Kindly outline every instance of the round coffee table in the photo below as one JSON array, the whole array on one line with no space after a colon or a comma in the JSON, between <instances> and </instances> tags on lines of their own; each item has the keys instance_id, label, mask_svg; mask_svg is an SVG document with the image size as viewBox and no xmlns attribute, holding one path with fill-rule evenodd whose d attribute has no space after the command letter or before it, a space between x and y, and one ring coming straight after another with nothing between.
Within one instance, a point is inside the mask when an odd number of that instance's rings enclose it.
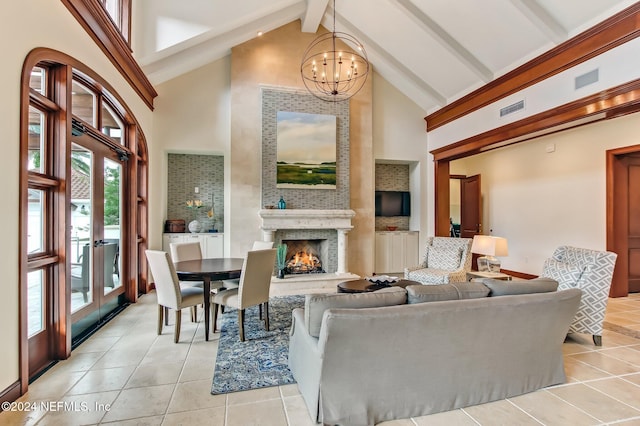
<instances>
[{"instance_id":1,"label":"round coffee table","mask_svg":"<svg viewBox=\"0 0 640 426\"><path fill-rule=\"evenodd\" d=\"M402 279L396 282L389 284L374 283L364 279L357 280L347 281L337 284L337 293L356 293L371 292L385 288L394 286L403 288L409 285L420 285L420 283L415 281Z\"/></svg>"}]
</instances>

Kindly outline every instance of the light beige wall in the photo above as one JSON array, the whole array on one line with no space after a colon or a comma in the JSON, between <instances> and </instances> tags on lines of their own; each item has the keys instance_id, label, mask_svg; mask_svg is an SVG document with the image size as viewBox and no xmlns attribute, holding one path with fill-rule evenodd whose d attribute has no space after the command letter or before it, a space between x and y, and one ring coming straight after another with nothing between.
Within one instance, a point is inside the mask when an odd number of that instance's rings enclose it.
<instances>
[{"instance_id":1,"label":"light beige wall","mask_svg":"<svg viewBox=\"0 0 640 426\"><path fill-rule=\"evenodd\" d=\"M571 245L599 250L606 249L606 175L605 152L609 149L640 144L640 114L632 114L624 117L580 127L465 159L452 162L451 173L468 175L481 174L484 224L485 233L506 237L509 245L509 256L502 259L502 268L538 275L541 271L543 263L558 245Z\"/></svg>"},{"instance_id":2,"label":"light beige wall","mask_svg":"<svg viewBox=\"0 0 640 426\"><path fill-rule=\"evenodd\" d=\"M161 235L167 210L167 161L168 153L208 154L225 155L225 229L227 229L229 214L228 207L231 194L229 187L230 163L229 158L230 134L230 55L179 77L157 86L158 97L155 104L153 131L153 143L150 147L150 181L153 185L153 192L156 196L150 214L150 244L154 249L162 246ZM226 238L227 251L230 238ZM189 194L185 194L185 199L189 199Z\"/></svg>"},{"instance_id":3,"label":"light beige wall","mask_svg":"<svg viewBox=\"0 0 640 426\"><path fill-rule=\"evenodd\" d=\"M373 127L374 157L376 161L385 162L398 162L410 165L410 184L412 211L409 225L410 229L420 231L420 244L421 256L428 236L427 227L430 219L428 214L427 201L427 192L432 183L428 176L428 165L431 161L427 149L427 140L426 125L424 119L427 113L378 74L374 72L373 91Z\"/></svg>"},{"instance_id":4,"label":"light beige wall","mask_svg":"<svg viewBox=\"0 0 640 426\"><path fill-rule=\"evenodd\" d=\"M230 158L231 162L230 191L231 195L230 208L233 213L228 228L232 236L231 255L240 255L255 239L262 239L258 211L261 207L261 87L265 86L283 88L304 89L299 72L300 62L305 50L316 35L300 32L300 22L296 21L232 49L231 78L231 139ZM349 271L358 274L370 274L373 270L374 255L373 168L371 79L350 102L350 156L351 208L357 213L353 222L354 228L348 235L349 243Z\"/></svg>"},{"instance_id":5,"label":"light beige wall","mask_svg":"<svg viewBox=\"0 0 640 426\"><path fill-rule=\"evenodd\" d=\"M3 65L0 69L0 128L2 132L3 150L0 180L3 184L0 193L4 205L0 212L0 221L9 225L3 240L4 249L0 258L0 269L2 273L2 284L0 289L0 340L5 347L0 353L0 390L6 389L19 378L19 299L19 277L18 273L19 249L18 217L19 213L19 127L20 81L22 66L26 55L35 47L45 47L61 51L84 63L108 81L134 113L148 138L151 134L150 128L152 119L151 112L102 53L94 42L80 26L60 1L22 0L3 3L3 13L0 19L0 37L2 41Z\"/></svg>"}]
</instances>

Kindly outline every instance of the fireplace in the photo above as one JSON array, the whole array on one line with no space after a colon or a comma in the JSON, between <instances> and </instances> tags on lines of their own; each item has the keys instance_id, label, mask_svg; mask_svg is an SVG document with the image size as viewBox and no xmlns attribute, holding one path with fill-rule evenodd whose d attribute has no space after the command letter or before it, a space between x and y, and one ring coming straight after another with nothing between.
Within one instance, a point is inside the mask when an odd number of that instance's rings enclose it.
<instances>
[{"instance_id":1,"label":"fireplace","mask_svg":"<svg viewBox=\"0 0 640 426\"><path fill-rule=\"evenodd\" d=\"M291 240L283 239L282 243L287 245L287 249L285 274L301 274L324 273L323 264L323 259L328 259L328 244L326 239L317 239Z\"/></svg>"},{"instance_id":2,"label":"fireplace","mask_svg":"<svg viewBox=\"0 0 640 426\"><path fill-rule=\"evenodd\" d=\"M317 240L322 240L315 249L315 254L319 257L322 264L322 270L332 274L352 275L347 272L347 233L352 229L351 220L356 213L352 210L316 210L294 209L264 209L259 212L262 221L263 241L272 241L276 244L283 242L288 243L288 252L291 248L288 242L301 240L312 241L314 245ZM289 257L296 253L288 253ZM306 272L303 276L309 276Z\"/></svg>"}]
</instances>

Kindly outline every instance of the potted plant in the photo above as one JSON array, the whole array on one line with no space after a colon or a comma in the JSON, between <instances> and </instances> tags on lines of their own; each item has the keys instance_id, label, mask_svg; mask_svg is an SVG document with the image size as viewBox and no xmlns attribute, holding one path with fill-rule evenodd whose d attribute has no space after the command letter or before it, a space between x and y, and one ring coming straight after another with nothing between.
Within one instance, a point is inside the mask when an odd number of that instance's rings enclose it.
<instances>
[{"instance_id":1,"label":"potted plant","mask_svg":"<svg viewBox=\"0 0 640 426\"><path fill-rule=\"evenodd\" d=\"M282 279L284 278L287 259L286 260L287 248L287 244L278 244L276 248L277 249L276 256L276 261L278 270L277 277Z\"/></svg>"}]
</instances>

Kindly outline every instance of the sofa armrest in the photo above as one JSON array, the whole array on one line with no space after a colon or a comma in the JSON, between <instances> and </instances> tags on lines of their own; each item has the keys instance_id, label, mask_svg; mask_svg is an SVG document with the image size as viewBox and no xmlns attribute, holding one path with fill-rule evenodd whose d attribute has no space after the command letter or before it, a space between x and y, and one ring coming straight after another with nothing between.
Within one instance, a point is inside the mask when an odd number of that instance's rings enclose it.
<instances>
[{"instance_id":1,"label":"sofa armrest","mask_svg":"<svg viewBox=\"0 0 640 426\"><path fill-rule=\"evenodd\" d=\"M304 318L305 314L303 309L297 308L292 311L292 324L290 332L288 364L293 376L297 382L298 388L304 400L312 419L317 422L318 416L319 397L320 387L320 376L321 372L323 355L318 348L318 339L310 335L307 331Z\"/></svg>"}]
</instances>

